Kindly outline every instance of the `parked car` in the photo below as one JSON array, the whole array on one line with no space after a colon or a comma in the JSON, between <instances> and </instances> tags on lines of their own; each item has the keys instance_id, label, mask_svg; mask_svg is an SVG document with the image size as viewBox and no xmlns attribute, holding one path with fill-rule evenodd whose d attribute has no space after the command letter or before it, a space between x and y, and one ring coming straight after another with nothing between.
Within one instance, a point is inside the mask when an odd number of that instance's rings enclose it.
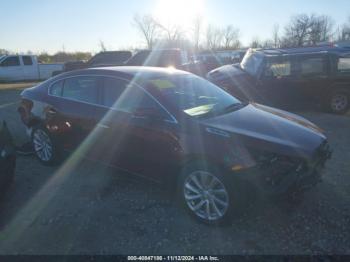
<instances>
[{"instance_id":1,"label":"parked car","mask_svg":"<svg viewBox=\"0 0 350 262\"><path fill-rule=\"evenodd\" d=\"M9 186L13 180L14 179L16 163L16 159L15 148L14 146L12 137L7 127L5 122L3 122L1 127L0 130L0 194L1 194L6 191Z\"/></svg>"},{"instance_id":2,"label":"parked car","mask_svg":"<svg viewBox=\"0 0 350 262\"><path fill-rule=\"evenodd\" d=\"M116 66L123 65L123 63L129 59L132 55L133 54L129 51L106 51L98 53L89 60L87 62L81 61L73 61L64 63L63 70L54 72L53 75L57 75L64 72L67 72L80 69L96 67L111 66Z\"/></svg>"},{"instance_id":3,"label":"parked car","mask_svg":"<svg viewBox=\"0 0 350 262\"><path fill-rule=\"evenodd\" d=\"M340 114L344 113L349 109L350 95L350 48L333 46L319 46L315 47L284 49L265 49L249 50L240 64L229 65L218 68L208 73L207 79L223 88L233 95L245 100L254 101L268 105L285 108L293 108L307 105L308 106L316 104L321 105L328 110Z\"/></svg>"},{"instance_id":4,"label":"parked car","mask_svg":"<svg viewBox=\"0 0 350 262\"><path fill-rule=\"evenodd\" d=\"M43 64L39 63L37 57L33 55L7 55L0 57L0 81L22 81L27 80L34 81L43 80L47 79L51 77L54 71L62 70L64 64Z\"/></svg>"},{"instance_id":5,"label":"parked car","mask_svg":"<svg viewBox=\"0 0 350 262\"><path fill-rule=\"evenodd\" d=\"M191 214L203 221L210 223L219 223L229 218L242 202L242 196L250 191L243 192L243 184L248 184L267 194L276 195L284 194L294 188L300 189L317 183L321 176L322 167L330 156L330 152L326 137L318 127L302 117L280 110L257 104L243 103L208 81L187 72L171 69L144 67L108 67L102 68L80 70L62 74L32 88L26 89L21 93L22 101L18 110L24 123L28 129L34 146L37 158L45 164L55 164L64 151L75 151L74 162L82 156L126 170L133 174L140 174L153 180L161 181L177 190L180 201Z\"/></svg>"}]
</instances>

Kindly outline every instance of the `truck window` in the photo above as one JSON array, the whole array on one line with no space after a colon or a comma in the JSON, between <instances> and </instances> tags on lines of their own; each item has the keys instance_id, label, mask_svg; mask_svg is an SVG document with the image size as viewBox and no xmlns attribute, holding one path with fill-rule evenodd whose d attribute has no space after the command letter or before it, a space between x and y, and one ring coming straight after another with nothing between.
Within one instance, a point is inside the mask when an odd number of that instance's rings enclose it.
<instances>
[{"instance_id":1,"label":"truck window","mask_svg":"<svg viewBox=\"0 0 350 262\"><path fill-rule=\"evenodd\" d=\"M291 74L291 63L289 60L283 59L274 59L267 61L267 62L264 73L264 76L270 78L268 77L277 78L284 77L292 75Z\"/></svg>"},{"instance_id":2,"label":"truck window","mask_svg":"<svg viewBox=\"0 0 350 262\"><path fill-rule=\"evenodd\" d=\"M20 66L20 64L19 57L17 56L11 56L13 57L9 57L4 60L1 64L1 65L6 67L9 66Z\"/></svg>"},{"instance_id":3,"label":"truck window","mask_svg":"<svg viewBox=\"0 0 350 262\"><path fill-rule=\"evenodd\" d=\"M350 74L350 57L346 58L339 58L337 68L338 73L343 74Z\"/></svg>"},{"instance_id":4,"label":"truck window","mask_svg":"<svg viewBox=\"0 0 350 262\"><path fill-rule=\"evenodd\" d=\"M33 65L32 58L29 56L22 56L22 59L25 66L28 66Z\"/></svg>"},{"instance_id":5,"label":"truck window","mask_svg":"<svg viewBox=\"0 0 350 262\"><path fill-rule=\"evenodd\" d=\"M302 58L298 61L300 61L300 72L301 76L308 76L317 75L321 75L326 73L326 62L324 58L322 57L313 57L311 58Z\"/></svg>"}]
</instances>

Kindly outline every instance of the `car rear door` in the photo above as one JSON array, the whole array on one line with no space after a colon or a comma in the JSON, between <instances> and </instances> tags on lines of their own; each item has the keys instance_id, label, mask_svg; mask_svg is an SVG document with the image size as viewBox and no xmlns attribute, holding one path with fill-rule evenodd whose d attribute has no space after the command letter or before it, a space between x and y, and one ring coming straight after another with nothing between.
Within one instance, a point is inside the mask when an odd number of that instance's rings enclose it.
<instances>
[{"instance_id":1,"label":"car rear door","mask_svg":"<svg viewBox=\"0 0 350 262\"><path fill-rule=\"evenodd\" d=\"M299 101L305 106L309 107L313 102L320 102L322 98L327 94L331 79L330 78L330 58L325 52L320 54L314 54L300 55L296 56L297 66L297 75L296 86L300 93Z\"/></svg>"},{"instance_id":2,"label":"car rear door","mask_svg":"<svg viewBox=\"0 0 350 262\"><path fill-rule=\"evenodd\" d=\"M293 58L289 56L276 56L274 57L267 57L265 66L257 85L256 90L259 95L259 100L268 105L270 105L283 108L292 106L298 100L299 94L296 84L295 64Z\"/></svg>"},{"instance_id":3,"label":"car rear door","mask_svg":"<svg viewBox=\"0 0 350 262\"><path fill-rule=\"evenodd\" d=\"M46 110L48 126L57 136L61 143L60 145L67 150L73 150L81 146L81 152L86 156L92 145L91 140L91 135L104 112L104 111L99 108L99 86L100 88L102 78L97 76L77 76L64 79L54 83L49 89L49 105Z\"/></svg>"}]
</instances>

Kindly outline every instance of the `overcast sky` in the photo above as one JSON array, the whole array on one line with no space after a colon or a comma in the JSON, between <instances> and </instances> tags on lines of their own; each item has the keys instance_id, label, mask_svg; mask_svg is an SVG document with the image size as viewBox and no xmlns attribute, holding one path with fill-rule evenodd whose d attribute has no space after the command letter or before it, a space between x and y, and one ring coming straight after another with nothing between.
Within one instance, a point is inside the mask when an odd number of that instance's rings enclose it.
<instances>
[{"instance_id":1,"label":"overcast sky","mask_svg":"<svg viewBox=\"0 0 350 262\"><path fill-rule=\"evenodd\" d=\"M99 51L99 40L104 42L108 49L115 49L137 47L143 45L143 40L131 23L135 14L153 14L163 19L169 18L172 22L177 18L188 31L190 27L189 22L198 12L205 18L205 22L219 26L232 24L240 29L242 43L247 44L255 37L262 39L269 38L274 24L280 24L281 30L291 16L300 13L312 13L329 15L339 24L343 24L350 15L350 0L267 0L263 1L215 0L84 0L0 0L1 27L0 38L0 47L16 52L25 52L29 50L36 52L46 51L52 53L64 49L68 51Z\"/></svg>"}]
</instances>

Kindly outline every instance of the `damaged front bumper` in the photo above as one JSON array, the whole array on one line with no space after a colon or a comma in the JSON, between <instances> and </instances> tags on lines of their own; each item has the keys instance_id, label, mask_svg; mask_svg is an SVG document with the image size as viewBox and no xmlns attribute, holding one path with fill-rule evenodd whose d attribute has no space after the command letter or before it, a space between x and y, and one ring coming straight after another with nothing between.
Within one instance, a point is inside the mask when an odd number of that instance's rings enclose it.
<instances>
[{"instance_id":1,"label":"damaged front bumper","mask_svg":"<svg viewBox=\"0 0 350 262\"><path fill-rule=\"evenodd\" d=\"M272 195L278 195L294 191L304 191L309 189L321 182L324 168L326 161L331 158L332 152L327 142L326 141L319 146L312 158L308 160L276 155L277 154L266 154L262 156L262 158L257 161L257 165L253 168L239 173L240 178L252 184L265 194Z\"/></svg>"}]
</instances>

